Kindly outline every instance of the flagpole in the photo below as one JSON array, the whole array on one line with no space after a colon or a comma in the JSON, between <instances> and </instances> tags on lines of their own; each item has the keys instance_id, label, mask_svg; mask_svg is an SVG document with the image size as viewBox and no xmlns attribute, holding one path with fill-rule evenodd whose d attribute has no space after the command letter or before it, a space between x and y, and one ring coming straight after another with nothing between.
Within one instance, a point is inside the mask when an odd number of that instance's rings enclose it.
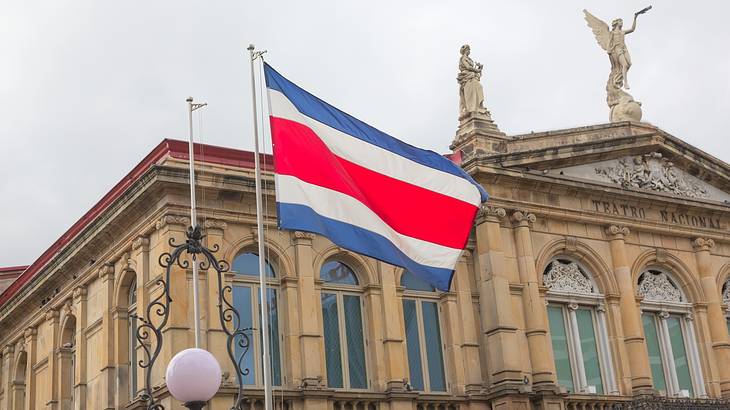
<instances>
[{"instance_id":1,"label":"flagpole","mask_svg":"<svg viewBox=\"0 0 730 410\"><path fill-rule=\"evenodd\" d=\"M264 53L260 51L255 51L254 45L250 44L247 49L250 53L251 87L253 111L255 174L256 208L257 212L258 252L261 311L261 323L262 345L264 390L265 392L265 410L272 410L273 400L271 382L271 368L269 346L269 316L267 294L265 262L265 251L262 206L261 169L259 146L259 138L257 118L257 105L254 66L254 61Z\"/></svg>"},{"instance_id":2,"label":"flagpole","mask_svg":"<svg viewBox=\"0 0 730 410\"><path fill-rule=\"evenodd\" d=\"M189 174L190 196L190 205L191 225L194 230L197 226L196 200L195 185L194 154L193 123L193 119L192 115L193 111L206 105L205 103L199 104L193 103L193 98L189 96L186 100L188 104L189 124ZM194 315L195 348L200 348L200 322L199 293L199 269L198 264L195 260L192 267L193 273L193 293Z\"/></svg>"}]
</instances>

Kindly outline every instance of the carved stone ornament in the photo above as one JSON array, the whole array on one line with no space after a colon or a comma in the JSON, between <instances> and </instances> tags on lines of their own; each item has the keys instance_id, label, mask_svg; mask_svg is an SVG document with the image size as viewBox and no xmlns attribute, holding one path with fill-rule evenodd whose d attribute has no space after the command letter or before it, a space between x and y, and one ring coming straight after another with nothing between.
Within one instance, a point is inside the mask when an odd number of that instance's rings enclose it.
<instances>
[{"instance_id":1,"label":"carved stone ornament","mask_svg":"<svg viewBox=\"0 0 730 410\"><path fill-rule=\"evenodd\" d=\"M227 227L227 222L223 220L213 219L206 219L203 224L204 228L209 229L216 229L225 230Z\"/></svg>"},{"instance_id":2,"label":"carved stone ornament","mask_svg":"<svg viewBox=\"0 0 730 410\"><path fill-rule=\"evenodd\" d=\"M315 234L310 232L298 231L294 231L294 237L297 239L305 239L312 240L315 238Z\"/></svg>"},{"instance_id":3,"label":"carved stone ornament","mask_svg":"<svg viewBox=\"0 0 730 410\"><path fill-rule=\"evenodd\" d=\"M709 238L703 238L699 237L694 239L691 243L694 249L697 250L704 251L708 251L714 247L715 243L713 239Z\"/></svg>"},{"instance_id":4,"label":"carved stone ornament","mask_svg":"<svg viewBox=\"0 0 730 410\"><path fill-rule=\"evenodd\" d=\"M524 210L516 210L510 215L513 221L519 224L530 224L536 222L536 217L535 215Z\"/></svg>"},{"instance_id":5,"label":"carved stone ornament","mask_svg":"<svg viewBox=\"0 0 730 410\"><path fill-rule=\"evenodd\" d=\"M639 283L638 294L643 297L645 301L666 302L682 302L682 298L681 293L677 287L671 282L665 273L651 270L645 272L641 275Z\"/></svg>"},{"instance_id":6,"label":"carved stone ornament","mask_svg":"<svg viewBox=\"0 0 730 410\"><path fill-rule=\"evenodd\" d=\"M159 230L168 225L180 225L186 227L190 225L190 218L185 216L173 215L164 215L156 224L156 229Z\"/></svg>"},{"instance_id":7,"label":"carved stone ornament","mask_svg":"<svg viewBox=\"0 0 730 410\"><path fill-rule=\"evenodd\" d=\"M575 262L566 263L558 260L551 262L543 277L543 284L550 290L570 293L585 294L591 294L595 293L592 285L590 281L583 273Z\"/></svg>"},{"instance_id":8,"label":"carved stone ornament","mask_svg":"<svg viewBox=\"0 0 730 410\"><path fill-rule=\"evenodd\" d=\"M499 207L488 205L482 205L479 210L477 216L477 220L482 220L485 218L491 219L493 221L499 221L499 219L504 218L507 214L505 209Z\"/></svg>"},{"instance_id":9,"label":"carved stone ornament","mask_svg":"<svg viewBox=\"0 0 730 410\"><path fill-rule=\"evenodd\" d=\"M673 163L657 152L648 154L621 158L616 166L607 166L594 168L597 175L601 176L624 188L633 189L641 189L667 193L690 198L706 198L710 196L708 189L691 180L675 167Z\"/></svg>"},{"instance_id":10,"label":"carved stone ornament","mask_svg":"<svg viewBox=\"0 0 730 410\"><path fill-rule=\"evenodd\" d=\"M606 231L607 235L612 236L620 235L627 236L631 233L628 227L615 225L611 225L606 228Z\"/></svg>"},{"instance_id":11,"label":"carved stone ornament","mask_svg":"<svg viewBox=\"0 0 730 410\"><path fill-rule=\"evenodd\" d=\"M142 236L138 236L132 243L132 249L134 250L139 249L139 248L144 246L145 247L149 246L149 238Z\"/></svg>"}]
</instances>

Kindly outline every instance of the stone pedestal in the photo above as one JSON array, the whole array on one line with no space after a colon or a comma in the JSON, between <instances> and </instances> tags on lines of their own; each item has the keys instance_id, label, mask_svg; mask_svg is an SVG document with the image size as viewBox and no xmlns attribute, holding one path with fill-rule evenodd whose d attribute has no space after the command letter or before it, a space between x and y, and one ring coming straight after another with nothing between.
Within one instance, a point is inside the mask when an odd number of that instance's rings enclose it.
<instances>
[{"instance_id":1,"label":"stone pedestal","mask_svg":"<svg viewBox=\"0 0 730 410\"><path fill-rule=\"evenodd\" d=\"M463 161L473 156L488 153L497 153L506 152L506 143L509 139L506 134L500 131L497 125L492 119L488 111L484 113L476 112L463 114L459 119L459 126L454 140L449 147L455 153L459 153Z\"/></svg>"}]
</instances>

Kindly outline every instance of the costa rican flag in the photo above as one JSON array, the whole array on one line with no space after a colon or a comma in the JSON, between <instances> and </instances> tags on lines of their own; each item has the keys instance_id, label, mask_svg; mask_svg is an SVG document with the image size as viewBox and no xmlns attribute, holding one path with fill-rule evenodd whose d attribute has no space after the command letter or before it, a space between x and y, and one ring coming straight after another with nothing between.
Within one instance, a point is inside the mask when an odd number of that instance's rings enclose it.
<instances>
[{"instance_id":1,"label":"costa rican flag","mask_svg":"<svg viewBox=\"0 0 730 410\"><path fill-rule=\"evenodd\" d=\"M445 157L434 152L413 147L339 110L292 83L266 63L265 76L270 102L270 121L273 146L278 221L281 228L311 232L323 235L339 246L403 268L443 291L449 291L455 265L465 245L480 203L489 199L486 191L458 166Z\"/></svg>"}]
</instances>

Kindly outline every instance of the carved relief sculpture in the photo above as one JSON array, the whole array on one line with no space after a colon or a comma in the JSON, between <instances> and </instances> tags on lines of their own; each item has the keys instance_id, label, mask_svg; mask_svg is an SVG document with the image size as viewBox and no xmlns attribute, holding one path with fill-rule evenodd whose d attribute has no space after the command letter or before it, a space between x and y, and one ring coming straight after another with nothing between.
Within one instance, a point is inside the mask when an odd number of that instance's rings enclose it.
<instances>
[{"instance_id":1,"label":"carved relief sculpture","mask_svg":"<svg viewBox=\"0 0 730 410\"><path fill-rule=\"evenodd\" d=\"M662 157L661 153L653 153L620 159L617 166L595 168L596 174L601 175L624 188L644 189L661 192L665 192L680 196L695 198L706 198L710 196L708 190L700 185L689 180L679 173L672 162Z\"/></svg>"},{"instance_id":2,"label":"carved relief sculpture","mask_svg":"<svg viewBox=\"0 0 730 410\"><path fill-rule=\"evenodd\" d=\"M459 72L457 79L459 85L460 107L459 105L460 118L468 114L473 113L481 114L490 117L490 113L483 105L484 97L483 88L480 82L483 65L474 61L469 57L470 49L470 45L463 45L460 50L461 56L459 62Z\"/></svg>"},{"instance_id":3,"label":"carved relief sculpture","mask_svg":"<svg viewBox=\"0 0 730 410\"><path fill-rule=\"evenodd\" d=\"M666 302L682 302L681 292L679 290L669 279L665 273L652 270L650 270L643 273L640 278L638 292L639 295L644 297L645 301Z\"/></svg>"},{"instance_id":4,"label":"carved relief sculpture","mask_svg":"<svg viewBox=\"0 0 730 410\"><path fill-rule=\"evenodd\" d=\"M543 277L543 284L552 291L556 291L583 294L590 294L594 293L592 285L590 281L581 271L578 265L574 262L565 263L556 259L556 261L551 262Z\"/></svg>"},{"instance_id":5,"label":"carved relief sculpture","mask_svg":"<svg viewBox=\"0 0 730 410\"><path fill-rule=\"evenodd\" d=\"M598 43L608 54L611 65L611 70L606 87L607 95L607 102L610 109L610 122L631 121L641 121L641 103L635 101L632 96L622 89L629 89L627 77L628 71L631 66L631 58L625 43L625 35L635 32L637 16L646 12L652 7L649 6L634 14L632 27L627 30L623 30L623 19L613 19L610 30L608 24L596 17L586 10L583 10L587 24L592 30Z\"/></svg>"}]
</instances>

